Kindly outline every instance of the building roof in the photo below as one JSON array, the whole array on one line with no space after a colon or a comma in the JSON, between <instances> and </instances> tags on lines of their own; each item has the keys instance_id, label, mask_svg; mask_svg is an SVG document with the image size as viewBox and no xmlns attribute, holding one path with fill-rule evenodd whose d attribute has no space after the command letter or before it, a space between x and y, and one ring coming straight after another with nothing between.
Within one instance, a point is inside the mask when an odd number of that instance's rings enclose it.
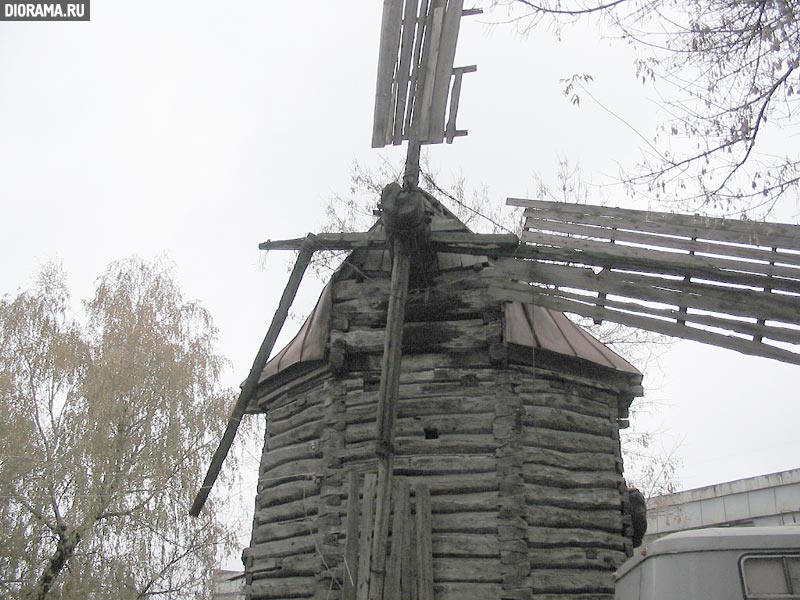
<instances>
[{"instance_id":1,"label":"building roof","mask_svg":"<svg viewBox=\"0 0 800 600\"><path fill-rule=\"evenodd\" d=\"M630 374L640 375L639 371L631 364L566 317L563 313L543 307L511 302L504 305L504 342L539 350L543 350L588 361L597 365ZM328 339L330 314L332 308L331 281L324 288L314 309L292 341L269 360L262 371L259 384L295 365L316 363L325 359ZM391 260L387 249L360 249L351 253L344 263L357 266L356 271L391 271ZM427 201L431 216L431 231L470 231L467 227L451 212L434 198L427 195ZM438 252L435 257L439 270L471 269L490 264L488 257L469 254ZM381 226L379 221L370 231L378 230Z\"/></svg>"}]
</instances>

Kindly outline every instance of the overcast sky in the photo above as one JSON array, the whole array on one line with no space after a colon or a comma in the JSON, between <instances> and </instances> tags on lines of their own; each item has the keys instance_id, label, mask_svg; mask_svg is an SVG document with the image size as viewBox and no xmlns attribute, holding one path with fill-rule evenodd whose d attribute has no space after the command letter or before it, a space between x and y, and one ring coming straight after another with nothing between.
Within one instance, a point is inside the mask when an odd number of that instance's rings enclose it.
<instances>
[{"instance_id":1,"label":"overcast sky","mask_svg":"<svg viewBox=\"0 0 800 600\"><path fill-rule=\"evenodd\" d=\"M51 259L63 262L75 298L87 298L97 277L110 261L129 256L168 256L187 296L201 301L211 311L220 330L220 351L233 362L226 381L233 386L245 378L287 279L288 257L273 252L265 259L256 248L259 241L301 236L324 225L324 203L335 193L347 194L353 162L369 167L402 158L404 150L374 151L370 147L381 1L309 2L94 0L89 23L0 23L0 257L0 293L11 294L31 286L39 267ZM631 128L650 138L663 111L636 80L629 49L586 26L567 32L560 43L547 30L520 37L512 26L486 26L503 15L464 18L456 65L477 64L479 72L465 76L458 123L470 136L430 149L431 160L444 183L463 173L474 186L486 185L494 202L535 194L534 172L552 180L560 157L580 164L598 203L648 208L644 199L629 200L615 181L619 164L631 164L641 153L642 140ZM664 432L656 442L684 459L677 482L684 489L800 466L800 406L795 393L799 368L681 341L674 344L645 378L649 398L658 408L638 426ZM562 96L560 79L579 72L594 76L591 92L604 106L586 97L577 109ZM309 279L294 311L308 312L321 284ZM281 340L289 340L300 323L290 322ZM605 110L624 116L630 128Z\"/></svg>"}]
</instances>

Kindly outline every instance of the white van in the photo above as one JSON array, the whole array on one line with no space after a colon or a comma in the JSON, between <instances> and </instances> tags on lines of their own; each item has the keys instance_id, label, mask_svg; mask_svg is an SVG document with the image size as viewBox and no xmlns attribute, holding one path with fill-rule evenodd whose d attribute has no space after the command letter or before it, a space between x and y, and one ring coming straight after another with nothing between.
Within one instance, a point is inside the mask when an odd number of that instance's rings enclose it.
<instances>
[{"instance_id":1,"label":"white van","mask_svg":"<svg viewBox=\"0 0 800 600\"><path fill-rule=\"evenodd\" d=\"M665 536L635 550L635 554L616 573L616 600L800 600L800 526L711 528L679 532Z\"/></svg>"}]
</instances>

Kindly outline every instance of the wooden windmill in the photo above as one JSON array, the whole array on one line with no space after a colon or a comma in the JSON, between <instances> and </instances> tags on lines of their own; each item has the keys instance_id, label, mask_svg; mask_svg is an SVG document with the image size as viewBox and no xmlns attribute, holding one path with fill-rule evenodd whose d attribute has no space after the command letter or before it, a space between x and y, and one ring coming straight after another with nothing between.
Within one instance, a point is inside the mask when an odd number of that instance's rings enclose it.
<instances>
[{"instance_id":1,"label":"wooden windmill","mask_svg":"<svg viewBox=\"0 0 800 600\"><path fill-rule=\"evenodd\" d=\"M254 598L336 597L361 600L388 598L613 598L612 571L632 550L618 437L633 397L642 393L638 371L567 320L561 310L793 363L800 363L800 228L793 226L510 199L508 204L526 209L523 236L474 234L417 184L420 145L448 141L466 133L455 127L462 77L476 67L453 68L460 18L469 13L458 0L385 0L372 146L409 142L404 183L386 186L380 202L380 220L369 232L315 235L261 244L260 248L300 250L296 264L191 512L200 513L245 412L266 412L267 426L252 544L244 553L249 593ZM267 362L313 252L324 249L351 251L293 343Z\"/></svg>"}]
</instances>

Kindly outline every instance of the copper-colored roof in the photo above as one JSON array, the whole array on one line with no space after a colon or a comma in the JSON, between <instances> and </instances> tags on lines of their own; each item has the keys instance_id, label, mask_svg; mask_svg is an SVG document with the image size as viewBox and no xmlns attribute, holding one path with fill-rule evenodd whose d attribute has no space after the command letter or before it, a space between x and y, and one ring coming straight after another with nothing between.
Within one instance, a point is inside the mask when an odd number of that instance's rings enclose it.
<instances>
[{"instance_id":1,"label":"copper-colored roof","mask_svg":"<svg viewBox=\"0 0 800 600\"><path fill-rule=\"evenodd\" d=\"M262 371L259 379L259 383L296 364L322 360L325 356L325 351L328 341L328 333L331 310L331 282L325 286L313 310L293 339L280 351L269 360Z\"/></svg>"},{"instance_id":2,"label":"copper-colored roof","mask_svg":"<svg viewBox=\"0 0 800 600\"><path fill-rule=\"evenodd\" d=\"M541 306L526 305L516 302L505 303L504 338L505 342L548 351L589 361L598 365L633 374L640 374L636 368L582 328L568 319L563 313Z\"/></svg>"},{"instance_id":3,"label":"copper-colored roof","mask_svg":"<svg viewBox=\"0 0 800 600\"><path fill-rule=\"evenodd\" d=\"M563 313L539 306L526 305L516 302L509 302L504 305L504 342L586 360L601 366L628 373L640 374L636 368L590 334L567 318ZM324 289L314 309L293 340L269 361L262 372L260 383L293 365L325 359L331 308L331 284L329 283Z\"/></svg>"}]
</instances>

